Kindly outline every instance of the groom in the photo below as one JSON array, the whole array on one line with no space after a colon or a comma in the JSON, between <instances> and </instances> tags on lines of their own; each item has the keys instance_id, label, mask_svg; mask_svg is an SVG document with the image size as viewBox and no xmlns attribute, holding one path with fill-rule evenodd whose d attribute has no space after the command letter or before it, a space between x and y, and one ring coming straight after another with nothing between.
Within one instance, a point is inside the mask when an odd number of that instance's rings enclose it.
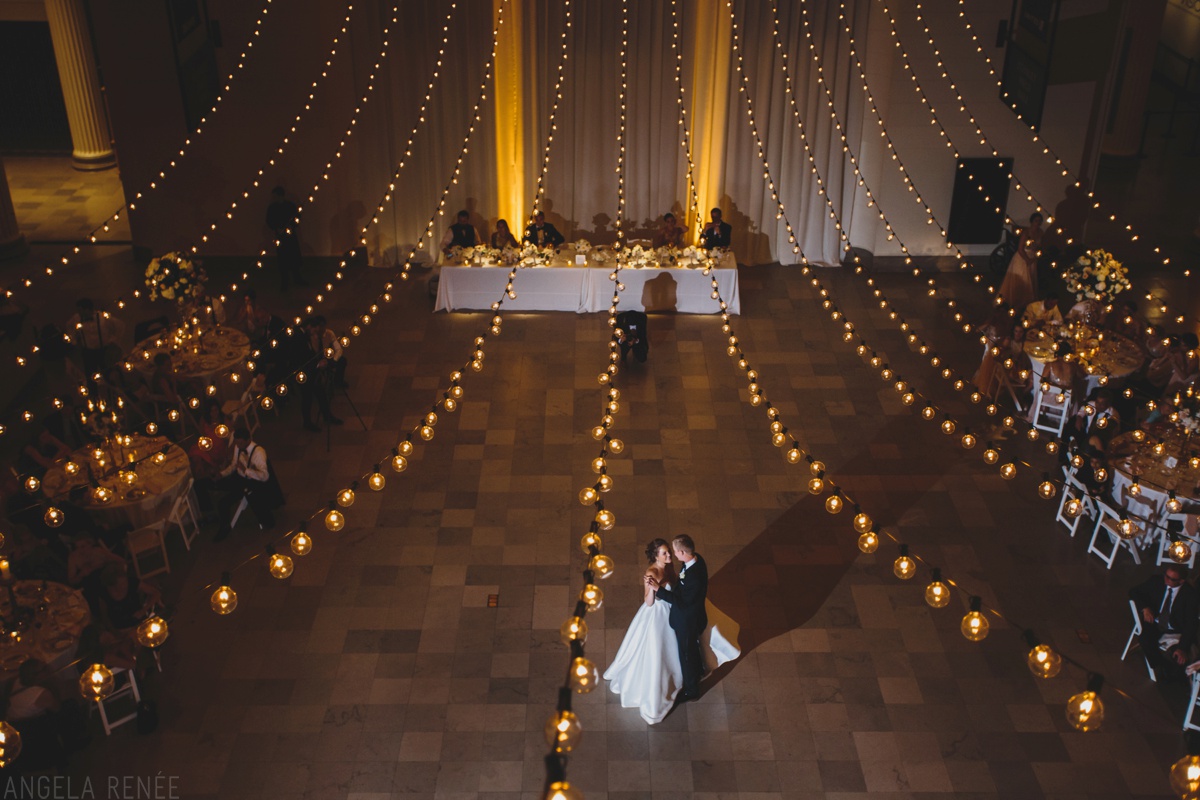
<instances>
[{"instance_id":1,"label":"groom","mask_svg":"<svg viewBox=\"0 0 1200 800\"><path fill-rule=\"evenodd\" d=\"M708 575L706 563L695 551L693 540L688 535L677 535L672 541L672 549L681 566L678 571L678 584L672 591L660 586L651 576L647 576L647 582L656 588L656 597L671 604L669 622L677 637L683 685L678 697L680 701L696 700L699 696L699 682L702 676L703 663L701 653L700 639L707 626L705 603L707 591Z\"/></svg>"}]
</instances>

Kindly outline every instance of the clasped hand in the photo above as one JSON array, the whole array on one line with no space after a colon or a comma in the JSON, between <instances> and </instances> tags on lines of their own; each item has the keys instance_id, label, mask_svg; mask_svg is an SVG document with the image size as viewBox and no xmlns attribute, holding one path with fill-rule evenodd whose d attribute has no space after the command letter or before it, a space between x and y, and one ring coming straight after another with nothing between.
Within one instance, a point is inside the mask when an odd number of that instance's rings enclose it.
<instances>
[{"instance_id":1,"label":"clasped hand","mask_svg":"<svg viewBox=\"0 0 1200 800\"><path fill-rule=\"evenodd\" d=\"M647 585L657 589L660 585L659 581L651 575L645 575L644 578Z\"/></svg>"}]
</instances>

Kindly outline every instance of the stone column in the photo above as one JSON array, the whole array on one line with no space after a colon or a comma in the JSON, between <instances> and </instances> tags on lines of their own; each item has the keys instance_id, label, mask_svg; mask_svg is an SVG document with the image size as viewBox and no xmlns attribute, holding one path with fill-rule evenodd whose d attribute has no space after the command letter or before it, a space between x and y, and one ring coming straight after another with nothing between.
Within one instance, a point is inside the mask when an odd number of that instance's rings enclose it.
<instances>
[{"instance_id":1,"label":"stone column","mask_svg":"<svg viewBox=\"0 0 1200 800\"><path fill-rule=\"evenodd\" d=\"M74 167L81 170L101 170L115 166L116 160L111 145L108 125L83 0L44 0L72 138Z\"/></svg>"},{"instance_id":2,"label":"stone column","mask_svg":"<svg viewBox=\"0 0 1200 800\"><path fill-rule=\"evenodd\" d=\"M24 236L20 233L2 161L0 161L0 261L21 256L29 251Z\"/></svg>"}]
</instances>

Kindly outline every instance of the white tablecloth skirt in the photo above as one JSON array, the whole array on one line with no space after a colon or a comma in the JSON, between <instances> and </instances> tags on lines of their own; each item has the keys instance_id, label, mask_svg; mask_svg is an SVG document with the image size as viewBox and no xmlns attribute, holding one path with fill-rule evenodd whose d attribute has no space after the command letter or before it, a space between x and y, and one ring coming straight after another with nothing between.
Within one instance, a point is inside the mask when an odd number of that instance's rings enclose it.
<instances>
[{"instance_id":1,"label":"white tablecloth skirt","mask_svg":"<svg viewBox=\"0 0 1200 800\"><path fill-rule=\"evenodd\" d=\"M737 267L713 269L710 277L697 269L647 267L621 270L619 277L625 288L620 297L619 310L664 311L705 314L720 313L719 302L711 297L711 278L715 277L731 314L741 313ZM586 313L605 311L610 307L615 284L610 278L613 268L566 267L526 267L519 270L512 286L518 297L505 299L503 309L509 311L553 310ZM503 294L510 271L507 267L446 267L441 268L435 311L488 310Z\"/></svg>"}]
</instances>

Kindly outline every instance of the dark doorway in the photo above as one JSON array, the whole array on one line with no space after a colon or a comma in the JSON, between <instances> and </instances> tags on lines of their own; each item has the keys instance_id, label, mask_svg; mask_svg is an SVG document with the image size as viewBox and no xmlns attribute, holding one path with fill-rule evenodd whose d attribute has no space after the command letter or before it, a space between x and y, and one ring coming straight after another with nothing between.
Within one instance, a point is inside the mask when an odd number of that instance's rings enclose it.
<instances>
[{"instance_id":1,"label":"dark doorway","mask_svg":"<svg viewBox=\"0 0 1200 800\"><path fill-rule=\"evenodd\" d=\"M0 110L0 152L19 153L69 154L72 150L71 136L53 50L48 23L35 21L0 21Z\"/></svg>"},{"instance_id":2,"label":"dark doorway","mask_svg":"<svg viewBox=\"0 0 1200 800\"><path fill-rule=\"evenodd\" d=\"M972 244L992 244L1000 240L1008 199L1012 158L968 158L958 160L953 193L952 202L947 230L950 241L961 245Z\"/></svg>"}]
</instances>

